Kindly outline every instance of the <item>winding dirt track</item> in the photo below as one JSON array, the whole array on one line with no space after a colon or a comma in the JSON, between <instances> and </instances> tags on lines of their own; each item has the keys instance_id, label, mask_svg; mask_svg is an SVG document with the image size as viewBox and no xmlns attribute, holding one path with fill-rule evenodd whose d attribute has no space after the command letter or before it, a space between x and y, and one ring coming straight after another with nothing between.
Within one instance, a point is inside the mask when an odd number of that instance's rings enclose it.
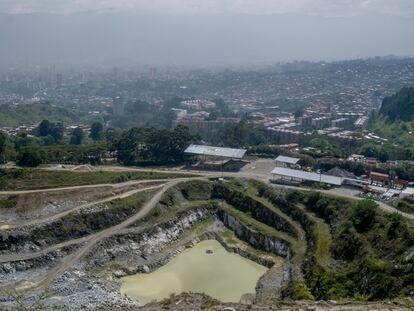
<instances>
[{"instance_id":1,"label":"winding dirt track","mask_svg":"<svg viewBox=\"0 0 414 311\"><path fill-rule=\"evenodd\" d=\"M46 286L68 269L86 254L100 241L114 234L146 216L156 205L166 191L183 180L182 179L168 182L142 207L138 213L119 224L110 228L104 230L94 235L85 238L86 244L83 246L73 254L67 257L62 264L52 269L45 274L30 281L21 282L16 284L9 284L0 287L0 289L13 289L17 291L24 291ZM77 243L83 242L78 240ZM71 244L72 241L66 242ZM190 181L190 178L186 179Z\"/></svg>"},{"instance_id":2,"label":"winding dirt track","mask_svg":"<svg viewBox=\"0 0 414 311\"><path fill-rule=\"evenodd\" d=\"M80 205L75 207L56 214L45 218L41 218L27 221L23 221L15 223L2 224L3 228L12 229L27 226L36 225L40 224L54 221L63 217L73 212L99 204L109 202L118 199L122 199L133 195L140 192L157 189L162 187L162 184L154 186L131 190L126 192L99 200ZM0 232L2 230L0 226Z\"/></svg>"},{"instance_id":3,"label":"winding dirt track","mask_svg":"<svg viewBox=\"0 0 414 311\"><path fill-rule=\"evenodd\" d=\"M157 204L166 191L180 182L192 180L203 179L210 177L236 177L257 179L264 182L269 183L271 178L270 174L266 174L254 172L226 173L209 172L200 174L198 176L185 178L131 181L121 184L112 184L90 185L48 189L20 191L6 191L0 192L0 194L17 194L39 192L58 191L62 190L100 187L104 186L121 187L128 185L153 182L165 182L165 184L146 188L133 190L108 198L95 202L89 203L47 218L30 221L24 224L37 224L52 221L61 217L73 211L100 203L108 202L117 198L124 198L140 191L161 188L150 200L143 205L139 212L118 225L111 227L92 235L55 245L38 252L26 254L17 254L2 256L0 258L0 262L6 262L26 260L38 257L65 246L79 244L83 245L71 255L65 258L63 262L58 266L50 270L45 274L30 281L21 282L16 284L9 284L0 286L0 289L11 288L20 291L30 290L47 286L84 256L99 242L106 238L118 233L126 228L130 225L146 216ZM389 212L396 212L408 219L414 220L414 215L401 212L394 208L382 202L377 202L382 209ZM332 191L325 191L321 190L321 192L336 196L354 200L361 200L359 198ZM296 188L302 190L310 190L314 191L314 189ZM287 188L295 188L297 187L281 186Z\"/></svg>"},{"instance_id":4,"label":"winding dirt track","mask_svg":"<svg viewBox=\"0 0 414 311\"><path fill-rule=\"evenodd\" d=\"M113 183L97 184L85 185L65 187L51 188L40 189L30 190L20 190L0 191L0 195L16 195L20 194L41 193L54 192L58 191L75 190L93 188L99 188L106 187L119 188L141 184L145 183L158 182L167 182L167 181L180 179L180 178L171 178L167 179L155 179L133 180L121 183ZM181 178L181 179L185 179L186 178Z\"/></svg>"}]
</instances>

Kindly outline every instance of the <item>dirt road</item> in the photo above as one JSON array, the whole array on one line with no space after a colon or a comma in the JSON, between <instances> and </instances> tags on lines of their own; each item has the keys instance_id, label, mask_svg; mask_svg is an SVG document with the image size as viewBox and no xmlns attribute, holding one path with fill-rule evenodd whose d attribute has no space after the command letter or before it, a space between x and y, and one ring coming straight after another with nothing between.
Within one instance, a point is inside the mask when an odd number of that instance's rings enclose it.
<instances>
[{"instance_id":1,"label":"dirt road","mask_svg":"<svg viewBox=\"0 0 414 311\"><path fill-rule=\"evenodd\" d=\"M146 216L157 204L166 191L183 180L175 180L167 183L142 207L138 213L119 224L110 228L104 230L92 236L91 235L84 246L83 246L73 254L64 259L62 264L52 269L45 274L30 281L20 282L16 284L10 284L0 287L0 289L13 289L17 291L24 291L46 286L68 269L85 255L100 241L111 236ZM9 259L13 260L13 256ZM190 181L190 178L186 179Z\"/></svg>"},{"instance_id":2,"label":"dirt road","mask_svg":"<svg viewBox=\"0 0 414 311\"><path fill-rule=\"evenodd\" d=\"M65 216L73 212L99 204L109 202L114 200L119 199L125 198L133 195L137 193L157 189L163 186L162 184L154 186L131 190L120 194L96 201L83 204L54 215L45 218L41 218L32 220L13 223L2 224L0 227L0 231L8 229L12 229L21 227L25 226L36 225L49 222L52 222Z\"/></svg>"},{"instance_id":3,"label":"dirt road","mask_svg":"<svg viewBox=\"0 0 414 311\"><path fill-rule=\"evenodd\" d=\"M202 173L203 177L192 177L163 180L158 180L132 181L122 184L123 186L136 184L145 182L164 181L166 184L159 186L154 186L154 188L161 188L137 213L123 222L117 225L81 239L73 240L57 245L48 248L42 251L31 254L10 255L0 257L0 262L23 260L37 257L54 250L67 245L78 244L83 244L80 248L71 255L65 258L62 264L52 269L45 274L36 278L29 282L23 282L16 284L9 284L5 288L13 288L21 291L33 289L46 286L83 257L98 243L104 239L113 235L125 229L130 225L146 216L156 205L167 190L179 183L184 181L211 178L230 177L249 178L256 179L270 184L271 174L265 170L259 171L253 169L236 173L206 172ZM22 191L17 191L1 192L11 194L38 192L43 192L70 189L75 189L108 186L108 185L89 185L87 186L71 187L54 189ZM377 202L382 209L389 212L396 212L413 221L414 215L401 212L394 208L382 202ZM323 190L316 190L323 193L354 200L362 200L360 198L338 192L334 189L329 191ZM50 221L62 216L59 214L40 221ZM285 186L279 186L286 188L292 188L310 191L315 191L314 189L310 189ZM132 195L135 190L117 196L119 198ZM115 199L113 197L99 201L104 202ZM113 187L119 187L121 184L109 184ZM77 209L83 208L79 206ZM144 192L144 189L139 190Z\"/></svg>"},{"instance_id":4,"label":"dirt road","mask_svg":"<svg viewBox=\"0 0 414 311\"><path fill-rule=\"evenodd\" d=\"M26 190L4 191L0 191L0 195L15 195L22 194L39 193L43 193L61 191L73 190L93 188L97 188L108 187L117 188L136 185L145 183L162 182L166 182L172 180L183 179L187 178L173 178L175 179L169 178L171 179L159 179L137 180L133 180L121 183L105 184L94 184L90 185L72 186L68 187L48 188L44 189Z\"/></svg>"}]
</instances>

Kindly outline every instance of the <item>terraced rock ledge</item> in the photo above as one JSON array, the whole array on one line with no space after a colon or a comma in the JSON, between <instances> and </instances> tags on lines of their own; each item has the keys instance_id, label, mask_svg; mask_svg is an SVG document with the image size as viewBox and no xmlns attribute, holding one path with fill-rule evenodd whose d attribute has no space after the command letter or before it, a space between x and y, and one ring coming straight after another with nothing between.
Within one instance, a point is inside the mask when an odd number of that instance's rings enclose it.
<instances>
[{"instance_id":1,"label":"terraced rock ledge","mask_svg":"<svg viewBox=\"0 0 414 311\"><path fill-rule=\"evenodd\" d=\"M151 272L164 265L182 251L204 239L216 239L229 251L250 259L270 269L257 282L255 295L244 296L241 301L261 310L275 306L289 309L286 300L315 300L380 301L409 295L414 291L413 250L414 246L412 224L396 215L382 213L366 202L356 203L312 192L288 191L276 189L256 181L233 179L216 181L189 177L187 181L166 181L157 188L143 191L102 203L89 205L47 223L38 223L0 231L0 292L0 306L7 308L16 307L16 297L27 305L39 301L42 310L69 310L90 309L113 310L117 309L132 310L140 307L139 303L120 294L121 278L128 275ZM186 308L197 305L201 309L220 309L226 306L202 295L183 295L180 301L174 298L152 305L154 309L181 304ZM227 306L243 310L245 304ZM324 307L308 302L317 309ZM401 309L410 302L404 300ZM354 305L358 311L359 302Z\"/></svg>"}]
</instances>

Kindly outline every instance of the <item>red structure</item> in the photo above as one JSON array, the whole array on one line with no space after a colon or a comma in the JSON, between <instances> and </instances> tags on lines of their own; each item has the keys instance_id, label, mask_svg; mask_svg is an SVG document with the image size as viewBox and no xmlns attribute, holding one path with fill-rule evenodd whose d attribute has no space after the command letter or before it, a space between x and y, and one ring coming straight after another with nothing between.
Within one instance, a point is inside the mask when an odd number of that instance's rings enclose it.
<instances>
[{"instance_id":1,"label":"red structure","mask_svg":"<svg viewBox=\"0 0 414 311\"><path fill-rule=\"evenodd\" d=\"M384 185L388 185L390 181L389 175L388 174L384 174L376 172L371 172L370 174L371 182L375 182L380 183Z\"/></svg>"}]
</instances>

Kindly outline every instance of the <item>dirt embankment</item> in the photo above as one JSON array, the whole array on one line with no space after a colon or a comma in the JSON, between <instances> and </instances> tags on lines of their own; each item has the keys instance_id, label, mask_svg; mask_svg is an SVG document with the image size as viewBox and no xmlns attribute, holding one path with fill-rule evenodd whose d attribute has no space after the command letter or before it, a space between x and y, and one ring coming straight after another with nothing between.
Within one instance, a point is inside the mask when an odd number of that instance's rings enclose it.
<instances>
[{"instance_id":1,"label":"dirt embankment","mask_svg":"<svg viewBox=\"0 0 414 311\"><path fill-rule=\"evenodd\" d=\"M46 218L87 204L92 204L101 200L117 196L130 191L154 186L162 184L164 182L144 182L133 184L123 184L112 186L101 186L85 188L58 190L49 190L42 192L31 192L15 194L6 194L0 193L0 223L7 224L18 225L36 219Z\"/></svg>"},{"instance_id":2,"label":"dirt embankment","mask_svg":"<svg viewBox=\"0 0 414 311\"><path fill-rule=\"evenodd\" d=\"M319 311L396 311L412 311L414 308L414 302L410 300L400 300L385 302L359 302L312 302L308 301L288 302L277 301L270 304L252 304L230 303L222 303L206 295L200 294L185 293L170 298L158 303L152 303L142 307L130 307L122 310L129 311L142 311L165 310L177 311L186 310L205 310L220 311L224 310L231 311L246 311L250 310L271 311L306 311L310 310ZM96 311L115 311L115 308L111 309L99 309Z\"/></svg>"}]
</instances>

